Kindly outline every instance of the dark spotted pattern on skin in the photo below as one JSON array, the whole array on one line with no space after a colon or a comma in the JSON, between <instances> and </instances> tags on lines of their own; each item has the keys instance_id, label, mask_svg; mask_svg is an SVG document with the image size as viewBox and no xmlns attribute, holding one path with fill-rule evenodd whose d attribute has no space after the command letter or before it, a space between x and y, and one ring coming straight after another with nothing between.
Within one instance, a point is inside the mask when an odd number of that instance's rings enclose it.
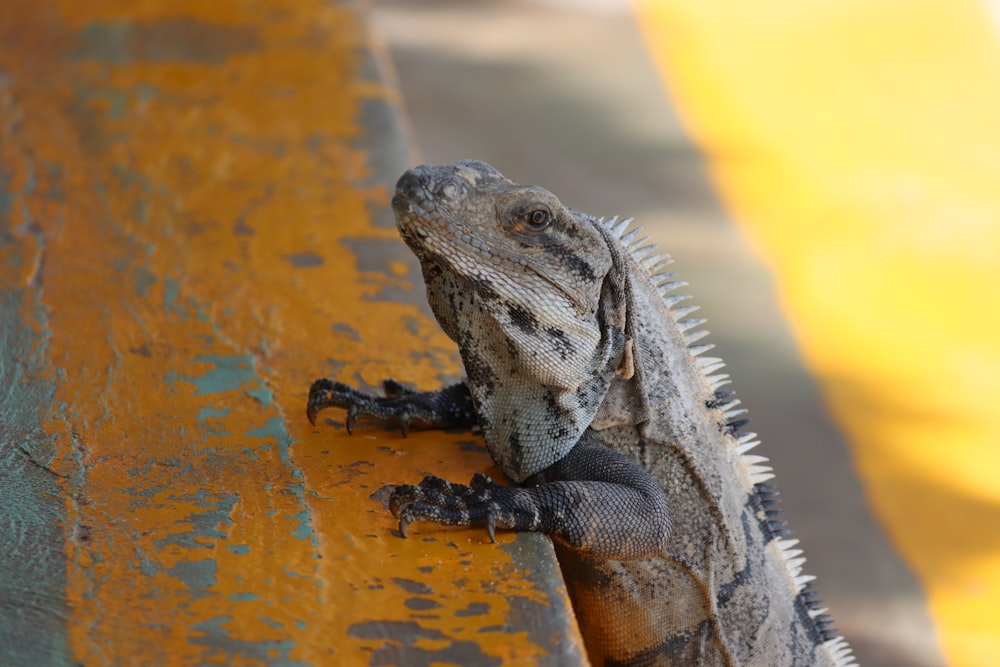
<instances>
[{"instance_id":1,"label":"dark spotted pattern on skin","mask_svg":"<svg viewBox=\"0 0 1000 667\"><path fill-rule=\"evenodd\" d=\"M512 323L524 333L530 335L536 334L538 330L539 326L538 320L530 311L523 307L516 304L508 304L507 309L508 315Z\"/></svg>"},{"instance_id":2,"label":"dark spotted pattern on skin","mask_svg":"<svg viewBox=\"0 0 1000 667\"><path fill-rule=\"evenodd\" d=\"M552 327L546 327L545 332L557 352L564 360L574 353L573 345L569 338L559 329Z\"/></svg>"},{"instance_id":3,"label":"dark spotted pattern on skin","mask_svg":"<svg viewBox=\"0 0 1000 667\"><path fill-rule=\"evenodd\" d=\"M491 301L500 299L500 295L494 290L489 281L482 279L473 279L469 281L475 293L482 301Z\"/></svg>"},{"instance_id":4,"label":"dark spotted pattern on skin","mask_svg":"<svg viewBox=\"0 0 1000 667\"><path fill-rule=\"evenodd\" d=\"M481 392L491 393L498 379L493 369L487 361L482 358L474 351L470 349L469 351L465 351L461 354L465 370L471 387L475 387L479 388ZM473 397L475 400L475 393Z\"/></svg>"},{"instance_id":5,"label":"dark spotted pattern on skin","mask_svg":"<svg viewBox=\"0 0 1000 667\"><path fill-rule=\"evenodd\" d=\"M559 258L567 269L574 274L586 281L591 282L595 281L598 277L593 267L581 256L572 252L565 248L557 246L553 246L550 250L555 257Z\"/></svg>"}]
</instances>

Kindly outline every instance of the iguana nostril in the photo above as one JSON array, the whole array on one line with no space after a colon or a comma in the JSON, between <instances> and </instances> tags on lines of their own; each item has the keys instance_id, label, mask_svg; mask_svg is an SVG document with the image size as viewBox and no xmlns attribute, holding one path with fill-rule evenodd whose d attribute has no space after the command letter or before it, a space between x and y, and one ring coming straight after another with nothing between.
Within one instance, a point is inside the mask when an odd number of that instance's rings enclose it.
<instances>
[{"instance_id":1,"label":"iguana nostril","mask_svg":"<svg viewBox=\"0 0 1000 667\"><path fill-rule=\"evenodd\" d=\"M413 170L409 170L402 175L397 182L396 187L396 193L403 198L413 201L421 201L426 197L427 193L420 178Z\"/></svg>"},{"instance_id":2,"label":"iguana nostril","mask_svg":"<svg viewBox=\"0 0 1000 667\"><path fill-rule=\"evenodd\" d=\"M456 181L452 180L448 180L440 186L440 195L453 200L460 197L464 191Z\"/></svg>"}]
</instances>

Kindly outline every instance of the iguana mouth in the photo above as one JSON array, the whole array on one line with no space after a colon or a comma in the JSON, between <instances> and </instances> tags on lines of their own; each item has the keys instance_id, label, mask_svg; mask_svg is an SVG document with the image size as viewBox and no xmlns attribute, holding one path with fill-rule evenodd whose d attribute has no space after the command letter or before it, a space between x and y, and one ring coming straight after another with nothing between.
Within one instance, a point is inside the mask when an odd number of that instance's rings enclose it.
<instances>
[{"instance_id":1,"label":"iguana mouth","mask_svg":"<svg viewBox=\"0 0 1000 667\"><path fill-rule=\"evenodd\" d=\"M421 180L412 170L407 170L398 180L396 184L395 193L391 201L391 205L394 211L398 213L405 213L411 210L411 205L416 201L426 201L428 194Z\"/></svg>"},{"instance_id":2,"label":"iguana mouth","mask_svg":"<svg viewBox=\"0 0 1000 667\"><path fill-rule=\"evenodd\" d=\"M391 200L392 209L397 214L409 217L415 214L422 218L427 216L422 205L429 201L430 195L423 182L413 171L409 170L398 179L394 195Z\"/></svg>"},{"instance_id":3,"label":"iguana mouth","mask_svg":"<svg viewBox=\"0 0 1000 667\"><path fill-rule=\"evenodd\" d=\"M420 175L421 167L416 167L404 173L397 181L395 193L390 201L397 220L397 226L401 234L414 250L432 251L428 244L432 236L424 226L434 226L444 229L454 226L441 214L440 208L435 204L440 198L455 199L459 197L442 197L438 192L448 192L453 195L459 194L458 189L464 195L465 189L446 181L439 183L427 175Z\"/></svg>"},{"instance_id":4,"label":"iguana mouth","mask_svg":"<svg viewBox=\"0 0 1000 667\"><path fill-rule=\"evenodd\" d=\"M395 193L391 201L401 236L418 256L434 257L439 262L449 265L456 256L460 256L459 246L478 253L488 262L504 262L519 270L525 270L524 263L516 258L502 256L492 244L482 241L462 220L456 209L469 193L472 186L458 173L441 173L439 168L422 165L409 170L398 179Z\"/></svg>"}]
</instances>

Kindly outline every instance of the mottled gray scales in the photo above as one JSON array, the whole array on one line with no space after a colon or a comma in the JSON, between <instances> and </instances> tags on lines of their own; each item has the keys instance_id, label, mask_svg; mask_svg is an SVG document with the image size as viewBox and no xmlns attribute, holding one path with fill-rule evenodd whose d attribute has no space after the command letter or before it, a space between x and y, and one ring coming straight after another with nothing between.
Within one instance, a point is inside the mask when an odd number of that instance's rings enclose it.
<instances>
[{"instance_id":1,"label":"mottled gray scales","mask_svg":"<svg viewBox=\"0 0 1000 667\"><path fill-rule=\"evenodd\" d=\"M508 304L508 315L512 323L519 328L527 335L536 335L539 326L538 321L530 311L516 304Z\"/></svg>"},{"instance_id":2,"label":"mottled gray scales","mask_svg":"<svg viewBox=\"0 0 1000 667\"><path fill-rule=\"evenodd\" d=\"M847 666L855 663L814 596L812 578L803 574L801 553L780 516L767 460L751 452L755 435L739 433L747 421L719 371L722 360L704 357L702 320L688 318L694 307L677 305L688 296L668 293L683 284L664 269L670 259L654 252L625 221L604 221L569 209L544 188L514 184L484 162L464 161L448 165L416 167L400 177L392 204L401 236L421 262L430 306L445 333L459 346L467 383L437 391L412 393L387 380L385 397L371 397L331 380L318 380L310 390L308 417L331 405L348 409L348 430L360 419L426 427L479 426L492 459L516 486L501 486L479 473L466 485L428 476L417 485L396 486L389 503L404 535L412 521L485 526L492 537L497 528L543 532L552 537L592 662L596 665L650 665Z\"/></svg>"}]
</instances>

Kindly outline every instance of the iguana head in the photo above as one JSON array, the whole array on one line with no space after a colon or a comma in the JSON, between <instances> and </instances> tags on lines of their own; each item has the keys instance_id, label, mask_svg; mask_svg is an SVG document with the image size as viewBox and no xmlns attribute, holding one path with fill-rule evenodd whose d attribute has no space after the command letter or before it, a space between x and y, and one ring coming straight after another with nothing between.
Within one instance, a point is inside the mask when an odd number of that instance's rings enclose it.
<instances>
[{"instance_id":1,"label":"iguana head","mask_svg":"<svg viewBox=\"0 0 1000 667\"><path fill-rule=\"evenodd\" d=\"M484 162L463 161L441 166L420 165L400 177L392 202L401 236L421 261L431 306L444 331L458 343L489 448L507 474L517 481L540 471L565 455L592 421L625 349L621 271L613 271L614 259L598 220L566 208L555 195L540 187L516 185Z\"/></svg>"},{"instance_id":2,"label":"iguana head","mask_svg":"<svg viewBox=\"0 0 1000 667\"><path fill-rule=\"evenodd\" d=\"M593 222L565 207L554 194L540 187L514 184L490 165L477 161L462 161L442 166L422 165L409 170L399 179L392 203L402 237L421 260L443 265L470 281L487 281L497 290L516 292L529 310L537 316L543 308L541 301L556 299L562 303L546 303L545 308L573 309L578 316L591 316L596 312L602 280L610 268L611 261Z\"/></svg>"}]
</instances>

